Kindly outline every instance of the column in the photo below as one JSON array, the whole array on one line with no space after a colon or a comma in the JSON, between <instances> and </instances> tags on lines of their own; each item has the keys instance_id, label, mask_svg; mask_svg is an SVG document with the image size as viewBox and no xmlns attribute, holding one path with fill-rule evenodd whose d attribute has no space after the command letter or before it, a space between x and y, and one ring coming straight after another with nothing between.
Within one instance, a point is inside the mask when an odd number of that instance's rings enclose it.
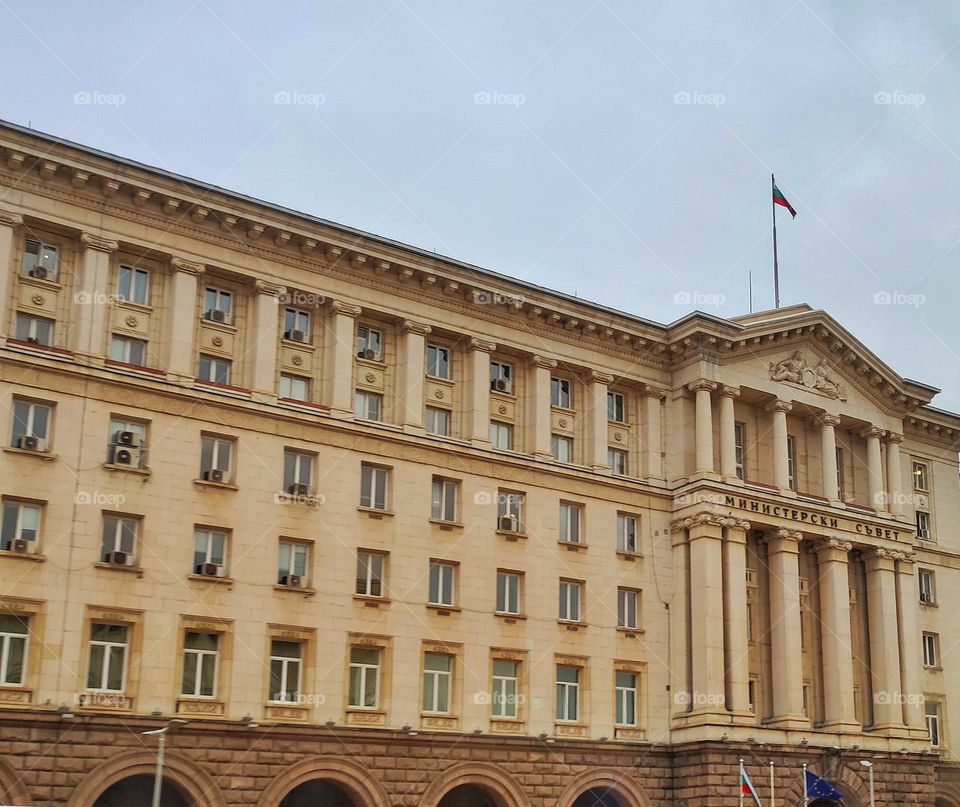
<instances>
[{"instance_id":1,"label":"column","mask_svg":"<svg viewBox=\"0 0 960 807\"><path fill-rule=\"evenodd\" d=\"M774 400L765 407L772 414L772 430L774 485L782 490L789 490L788 440L786 414L792 409L792 403L781 400Z\"/></svg>"},{"instance_id":2,"label":"column","mask_svg":"<svg viewBox=\"0 0 960 807\"><path fill-rule=\"evenodd\" d=\"M353 364L356 347L355 332L355 320L362 310L359 306L333 301L331 305L331 314L326 327L323 375L324 390L322 402L330 406L331 416L343 418L353 417Z\"/></svg>"},{"instance_id":3,"label":"column","mask_svg":"<svg viewBox=\"0 0 960 807\"><path fill-rule=\"evenodd\" d=\"M840 418L834 415L823 413L816 416L815 421L821 428L821 460L822 482L822 495L831 502L839 501L838 476L835 427L839 425Z\"/></svg>"},{"instance_id":4,"label":"column","mask_svg":"<svg viewBox=\"0 0 960 807\"><path fill-rule=\"evenodd\" d=\"M866 557L868 622L870 641L870 658L873 710L874 714L873 729L878 730L903 729L903 712L900 702L902 689L900 671L900 643L897 598L897 586L894 553L889 550L877 547Z\"/></svg>"},{"instance_id":5,"label":"column","mask_svg":"<svg viewBox=\"0 0 960 807\"><path fill-rule=\"evenodd\" d=\"M905 552L895 552L897 608L899 619L899 636L901 691L902 695L901 716L911 735L922 739L927 737L921 681L921 670L922 662L919 646L919 634L916 623L917 583L914 574L914 556Z\"/></svg>"},{"instance_id":6,"label":"column","mask_svg":"<svg viewBox=\"0 0 960 807\"><path fill-rule=\"evenodd\" d=\"M727 519L724 529L723 562L725 653L725 668L727 672L726 689L726 706L736 719L743 718L745 722L753 722L753 714L749 708L749 644L746 578L746 560L747 532L750 528L749 522L736 519Z\"/></svg>"},{"instance_id":7,"label":"column","mask_svg":"<svg viewBox=\"0 0 960 807\"><path fill-rule=\"evenodd\" d=\"M253 301L251 328L247 337L253 359L251 382L254 398L258 400L275 401L277 396L277 358L280 314L281 310L280 299L286 292L286 288L257 278L253 284L255 297Z\"/></svg>"},{"instance_id":8,"label":"column","mask_svg":"<svg viewBox=\"0 0 960 807\"><path fill-rule=\"evenodd\" d=\"M869 506L879 510L884 509L885 494L881 455L881 439L886 433L877 427L871 427L861 431L861 436L866 439L869 501Z\"/></svg>"},{"instance_id":9,"label":"column","mask_svg":"<svg viewBox=\"0 0 960 807\"><path fill-rule=\"evenodd\" d=\"M740 395L740 388L723 384L720 388L720 397L719 401L720 413L720 474L727 481L739 482L736 472L736 450L734 400Z\"/></svg>"},{"instance_id":10,"label":"column","mask_svg":"<svg viewBox=\"0 0 960 807\"><path fill-rule=\"evenodd\" d=\"M106 354L109 287L110 273L110 255L119 249L119 242L87 233L81 233L79 240L82 248L78 277L73 300L72 348L79 359L88 361L92 360L101 362Z\"/></svg>"},{"instance_id":11,"label":"column","mask_svg":"<svg viewBox=\"0 0 960 807\"><path fill-rule=\"evenodd\" d=\"M481 447L489 447L490 400L490 354L496 350L496 344L471 337L468 345L467 362L467 382L465 414L465 436L475 445Z\"/></svg>"},{"instance_id":12,"label":"column","mask_svg":"<svg viewBox=\"0 0 960 807\"><path fill-rule=\"evenodd\" d=\"M817 544L819 583L823 677L824 727L836 731L859 731L861 727L856 718L853 692L854 678L852 656L851 619L849 601L849 582L848 561L852 543L834 538L829 538Z\"/></svg>"},{"instance_id":13,"label":"column","mask_svg":"<svg viewBox=\"0 0 960 807\"><path fill-rule=\"evenodd\" d=\"M17 256L13 255L15 228L22 225L23 220L21 215L7 210L0 210L0 340L7 335L7 328L12 318L9 314L10 308L15 306L15 302L12 297L15 286L14 279L20 270L17 264Z\"/></svg>"},{"instance_id":14,"label":"column","mask_svg":"<svg viewBox=\"0 0 960 807\"><path fill-rule=\"evenodd\" d=\"M799 548L803 533L778 528L768 534L768 562L770 597L771 650L773 697L773 712L772 725L781 728L808 728L810 723L803 713L803 679L799 577Z\"/></svg>"},{"instance_id":15,"label":"column","mask_svg":"<svg viewBox=\"0 0 960 807\"><path fill-rule=\"evenodd\" d=\"M695 473L714 473L713 430L711 392L717 388L717 383L704 379L699 379L688 384L688 389L694 392L696 396L695 409Z\"/></svg>"},{"instance_id":16,"label":"column","mask_svg":"<svg viewBox=\"0 0 960 807\"><path fill-rule=\"evenodd\" d=\"M663 479L662 459L661 412L662 402L667 394L662 390L646 385L643 390L641 399L642 405L641 448L642 476L648 480L652 478Z\"/></svg>"},{"instance_id":17,"label":"column","mask_svg":"<svg viewBox=\"0 0 960 807\"><path fill-rule=\"evenodd\" d=\"M400 424L407 430L423 431L424 422L424 393L426 337L431 331L431 326L410 320L403 320L401 328L401 342L398 369L398 389Z\"/></svg>"},{"instance_id":18,"label":"column","mask_svg":"<svg viewBox=\"0 0 960 807\"><path fill-rule=\"evenodd\" d=\"M904 439L903 435L891 432L886 434L887 458L887 499L889 511L893 516L903 516L903 499L901 473L900 445Z\"/></svg>"},{"instance_id":19,"label":"column","mask_svg":"<svg viewBox=\"0 0 960 807\"><path fill-rule=\"evenodd\" d=\"M594 470L609 470L608 455L608 430L607 397L608 388L614 379L612 375L594 371L590 374L587 395L587 403L584 414L586 419L585 428L586 443L584 456L585 464L592 466Z\"/></svg>"},{"instance_id":20,"label":"column","mask_svg":"<svg viewBox=\"0 0 960 807\"><path fill-rule=\"evenodd\" d=\"M166 308L165 327L168 375L174 380L184 382L192 382L197 376L194 353L194 340L197 329L198 303L198 279L205 270L205 265L175 257L170 260L172 272L169 304Z\"/></svg>"},{"instance_id":21,"label":"column","mask_svg":"<svg viewBox=\"0 0 960 807\"><path fill-rule=\"evenodd\" d=\"M530 359L526 388L526 406L528 451L536 458L552 458L551 441L550 379L552 370L556 368L558 362L541 356L534 356Z\"/></svg>"}]
</instances>

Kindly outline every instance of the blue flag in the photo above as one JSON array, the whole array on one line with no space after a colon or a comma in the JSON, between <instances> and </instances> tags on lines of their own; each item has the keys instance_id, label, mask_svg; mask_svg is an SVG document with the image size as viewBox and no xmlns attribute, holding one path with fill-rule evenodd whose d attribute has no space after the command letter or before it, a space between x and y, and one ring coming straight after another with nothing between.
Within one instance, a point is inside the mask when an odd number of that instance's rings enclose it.
<instances>
[{"instance_id":1,"label":"blue flag","mask_svg":"<svg viewBox=\"0 0 960 807\"><path fill-rule=\"evenodd\" d=\"M838 791L830 782L817 776L808 769L806 772L806 788L809 799L823 799L833 801L838 801L843 798L843 794Z\"/></svg>"}]
</instances>

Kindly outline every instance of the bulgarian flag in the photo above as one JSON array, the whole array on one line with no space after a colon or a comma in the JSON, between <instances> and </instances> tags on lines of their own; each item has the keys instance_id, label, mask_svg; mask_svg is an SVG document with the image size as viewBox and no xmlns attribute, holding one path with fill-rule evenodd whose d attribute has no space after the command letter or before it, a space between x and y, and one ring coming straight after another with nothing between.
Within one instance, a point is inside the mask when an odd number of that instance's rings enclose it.
<instances>
[{"instance_id":1,"label":"bulgarian flag","mask_svg":"<svg viewBox=\"0 0 960 807\"><path fill-rule=\"evenodd\" d=\"M797 214L795 210L776 185L774 183L773 190L773 203L787 208L793 218L795 218Z\"/></svg>"},{"instance_id":2,"label":"bulgarian flag","mask_svg":"<svg viewBox=\"0 0 960 807\"><path fill-rule=\"evenodd\" d=\"M741 761L740 766L740 788L741 804L743 800L743 796L752 796L756 807L762 807L759 797Z\"/></svg>"}]
</instances>

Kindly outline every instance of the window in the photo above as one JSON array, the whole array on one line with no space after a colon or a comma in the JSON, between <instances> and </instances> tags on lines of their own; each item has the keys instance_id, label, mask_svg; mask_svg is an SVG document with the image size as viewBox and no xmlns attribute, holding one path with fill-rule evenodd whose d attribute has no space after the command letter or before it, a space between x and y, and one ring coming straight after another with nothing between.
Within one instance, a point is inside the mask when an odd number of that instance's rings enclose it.
<instances>
[{"instance_id":1,"label":"window","mask_svg":"<svg viewBox=\"0 0 960 807\"><path fill-rule=\"evenodd\" d=\"M573 458L573 438L554 434L551 437L551 451L555 460L566 463L572 462Z\"/></svg>"},{"instance_id":2,"label":"window","mask_svg":"<svg viewBox=\"0 0 960 807\"><path fill-rule=\"evenodd\" d=\"M626 422L626 402L624 394L613 392L607 392L607 416L609 421L624 423Z\"/></svg>"},{"instance_id":3,"label":"window","mask_svg":"<svg viewBox=\"0 0 960 807\"><path fill-rule=\"evenodd\" d=\"M309 545L305 543L285 540L279 542L278 584L294 587L302 587L306 585L309 554Z\"/></svg>"},{"instance_id":4,"label":"window","mask_svg":"<svg viewBox=\"0 0 960 807\"><path fill-rule=\"evenodd\" d=\"M513 382L512 365L501 361L490 361L490 382L491 390L509 394L513 394Z\"/></svg>"},{"instance_id":5,"label":"window","mask_svg":"<svg viewBox=\"0 0 960 807\"><path fill-rule=\"evenodd\" d=\"M560 502L560 516L559 539L562 542L573 543L580 543L580 537L581 505Z\"/></svg>"},{"instance_id":6,"label":"window","mask_svg":"<svg viewBox=\"0 0 960 807\"><path fill-rule=\"evenodd\" d=\"M310 397L310 379L291 374L281 373L280 377L279 392L279 397L282 398L303 401L309 401Z\"/></svg>"},{"instance_id":7,"label":"window","mask_svg":"<svg viewBox=\"0 0 960 807\"><path fill-rule=\"evenodd\" d=\"M428 652L424 656L423 698L422 707L424 712L446 713L450 711L452 668L452 655Z\"/></svg>"},{"instance_id":8,"label":"window","mask_svg":"<svg viewBox=\"0 0 960 807\"><path fill-rule=\"evenodd\" d=\"M92 623L90 632L89 655L86 689L96 691L124 692L125 679L129 641L129 626L123 625L100 623Z\"/></svg>"},{"instance_id":9,"label":"window","mask_svg":"<svg viewBox=\"0 0 960 807\"><path fill-rule=\"evenodd\" d=\"M506 423L490 420L490 441L493 448L504 450L512 450L513 446L513 425Z\"/></svg>"},{"instance_id":10,"label":"window","mask_svg":"<svg viewBox=\"0 0 960 807\"><path fill-rule=\"evenodd\" d=\"M303 645L299 642L272 640L271 645L270 670L270 687L269 700L275 702L290 703L299 701Z\"/></svg>"},{"instance_id":11,"label":"window","mask_svg":"<svg viewBox=\"0 0 960 807\"><path fill-rule=\"evenodd\" d=\"M452 368L450 352L449 348L431 344L427 344L427 362L426 375L444 379L452 379Z\"/></svg>"},{"instance_id":12,"label":"window","mask_svg":"<svg viewBox=\"0 0 960 807\"><path fill-rule=\"evenodd\" d=\"M198 378L203 381L227 385L231 383L232 362L228 359L215 357L204 354L200 354L199 361L199 373Z\"/></svg>"},{"instance_id":13,"label":"window","mask_svg":"<svg viewBox=\"0 0 960 807\"><path fill-rule=\"evenodd\" d=\"M514 532L523 532L523 516L524 494L517 492L498 491L498 514L497 529L501 531Z\"/></svg>"},{"instance_id":14,"label":"window","mask_svg":"<svg viewBox=\"0 0 960 807\"><path fill-rule=\"evenodd\" d=\"M517 718L518 694L519 662L503 659L494 659L493 664L491 710L492 717L499 718Z\"/></svg>"},{"instance_id":15,"label":"window","mask_svg":"<svg viewBox=\"0 0 960 807\"><path fill-rule=\"evenodd\" d=\"M927 463L913 461L912 466L913 484L914 490L921 492L929 492L929 473Z\"/></svg>"},{"instance_id":16,"label":"window","mask_svg":"<svg viewBox=\"0 0 960 807\"><path fill-rule=\"evenodd\" d=\"M559 586L559 619L563 621L579 622L581 617L581 582L566 580L561 580Z\"/></svg>"},{"instance_id":17,"label":"window","mask_svg":"<svg viewBox=\"0 0 960 807\"><path fill-rule=\"evenodd\" d=\"M310 342L310 313L296 308L286 307L284 313L284 330L283 335L285 339L300 342Z\"/></svg>"},{"instance_id":18,"label":"window","mask_svg":"<svg viewBox=\"0 0 960 807\"><path fill-rule=\"evenodd\" d=\"M22 313L16 315L15 338L22 341L48 346L53 345L54 322L49 319Z\"/></svg>"},{"instance_id":19,"label":"window","mask_svg":"<svg viewBox=\"0 0 960 807\"><path fill-rule=\"evenodd\" d=\"M637 528L637 517L625 514L617 514L617 551L623 553L638 554Z\"/></svg>"},{"instance_id":20,"label":"window","mask_svg":"<svg viewBox=\"0 0 960 807\"><path fill-rule=\"evenodd\" d=\"M195 574L205 574L213 576L223 576L226 567L227 535L226 531L200 527L196 527L194 533L194 548L193 565Z\"/></svg>"},{"instance_id":21,"label":"window","mask_svg":"<svg viewBox=\"0 0 960 807\"><path fill-rule=\"evenodd\" d=\"M925 719L931 746L938 747L942 745L941 720L941 705L938 701L926 700L924 705Z\"/></svg>"},{"instance_id":22,"label":"window","mask_svg":"<svg viewBox=\"0 0 960 807\"><path fill-rule=\"evenodd\" d=\"M431 561L429 569L429 604L433 605L454 606L454 593L455 565L440 561Z\"/></svg>"},{"instance_id":23,"label":"window","mask_svg":"<svg viewBox=\"0 0 960 807\"><path fill-rule=\"evenodd\" d=\"M0 615L0 685L22 685L24 680L29 632L29 624L26 618L13 615Z\"/></svg>"},{"instance_id":24,"label":"window","mask_svg":"<svg viewBox=\"0 0 960 807\"><path fill-rule=\"evenodd\" d=\"M133 565L140 519L127 516L105 515L103 519L101 561L123 565Z\"/></svg>"},{"instance_id":25,"label":"window","mask_svg":"<svg viewBox=\"0 0 960 807\"><path fill-rule=\"evenodd\" d=\"M427 406L425 416L425 427L427 433L442 436L450 436L451 432L451 413L445 409L435 407Z\"/></svg>"},{"instance_id":26,"label":"window","mask_svg":"<svg viewBox=\"0 0 960 807\"><path fill-rule=\"evenodd\" d=\"M934 633L924 632L922 636L923 662L924 667L929 668L939 668L939 635Z\"/></svg>"},{"instance_id":27,"label":"window","mask_svg":"<svg viewBox=\"0 0 960 807\"><path fill-rule=\"evenodd\" d=\"M207 287L205 290L203 319L230 324L233 320L233 292L213 287Z\"/></svg>"},{"instance_id":28,"label":"window","mask_svg":"<svg viewBox=\"0 0 960 807\"><path fill-rule=\"evenodd\" d=\"M0 535L0 549L5 551L24 552L36 552L37 541L39 536L40 514L40 506L16 501L3 500L2 533Z\"/></svg>"},{"instance_id":29,"label":"window","mask_svg":"<svg viewBox=\"0 0 960 807\"><path fill-rule=\"evenodd\" d=\"M639 592L632 589L618 588L618 627L628 629L637 629L639 625Z\"/></svg>"},{"instance_id":30,"label":"window","mask_svg":"<svg viewBox=\"0 0 960 807\"><path fill-rule=\"evenodd\" d=\"M378 648L352 647L350 657L349 697L348 706L355 708L377 708L379 704L379 683L381 666L382 650Z\"/></svg>"},{"instance_id":31,"label":"window","mask_svg":"<svg viewBox=\"0 0 960 807\"><path fill-rule=\"evenodd\" d=\"M572 404L571 387L571 382L567 379L551 377L551 406L567 408L571 408Z\"/></svg>"},{"instance_id":32,"label":"window","mask_svg":"<svg viewBox=\"0 0 960 807\"><path fill-rule=\"evenodd\" d=\"M615 673L615 724L634 727L637 723L637 707L638 677L636 673L618 670Z\"/></svg>"},{"instance_id":33,"label":"window","mask_svg":"<svg viewBox=\"0 0 960 807\"><path fill-rule=\"evenodd\" d=\"M135 467L143 467L145 463L147 436L147 423L114 416L109 421L109 440L107 462L116 464L121 459L120 452L125 451L131 460L131 464Z\"/></svg>"},{"instance_id":34,"label":"window","mask_svg":"<svg viewBox=\"0 0 960 807\"><path fill-rule=\"evenodd\" d=\"M841 501L845 501L845 479L844 456L844 452L842 447L836 447L837 482L838 496Z\"/></svg>"},{"instance_id":35,"label":"window","mask_svg":"<svg viewBox=\"0 0 960 807\"><path fill-rule=\"evenodd\" d=\"M751 679L748 683L748 710L755 713L756 711L757 683L757 679Z\"/></svg>"},{"instance_id":36,"label":"window","mask_svg":"<svg viewBox=\"0 0 960 807\"><path fill-rule=\"evenodd\" d=\"M787 459L788 485L790 489L795 491L798 489L797 476L797 448L796 437L792 436L787 436Z\"/></svg>"},{"instance_id":37,"label":"window","mask_svg":"<svg viewBox=\"0 0 960 807\"><path fill-rule=\"evenodd\" d=\"M119 268L116 298L146 306L149 302L149 272L145 269L129 265L121 264Z\"/></svg>"},{"instance_id":38,"label":"window","mask_svg":"<svg viewBox=\"0 0 960 807\"><path fill-rule=\"evenodd\" d=\"M735 468L737 478L743 480L745 476L746 450L746 425L742 422L735 422L734 427L735 449Z\"/></svg>"},{"instance_id":39,"label":"window","mask_svg":"<svg viewBox=\"0 0 960 807\"><path fill-rule=\"evenodd\" d=\"M147 344L144 340L118 335L114 335L111 342L110 353L110 358L114 361L140 366L145 365Z\"/></svg>"},{"instance_id":40,"label":"window","mask_svg":"<svg viewBox=\"0 0 960 807\"><path fill-rule=\"evenodd\" d=\"M374 421L380 421L382 418L382 395L375 393L357 390L355 394L355 417L359 419Z\"/></svg>"},{"instance_id":41,"label":"window","mask_svg":"<svg viewBox=\"0 0 960 807\"><path fill-rule=\"evenodd\" d=\"M361 465L361 485L360 506L366 508L386 510L388 502L389 469L370 465L365 464Z\"/></svg>"},{"instance_id":42,"label":"window","mask_svg":"<svg viewBox=\"0 0 960 807\"><path fill-rule=\"evenodd\" d=\"M578 721L579 710L580 668L566 665L557 665L556 704L556 720L561 721Z\"/></svg>"},{"instance_id":43,"label":"window","mask_svg":"<svg viewBox=\"0 0 960 807\"><path fill-rule=\"evenodd\" d=\"M356 595L380 597L384 596L384 572L386 557L383 553L362 550L357 551Z\"/></svg>"},{"instance_id":44,"label":"window","mask_svg":"<svg viewBox=\"0 0 960 807\"><path fill-rule=\"evenodd\" d=\"M314 454L289 449L285 449L283 457L284 463L283 489L286 493L300 495L309 495L311 489Z\"/></svg>"},{"instance_id":45,"label":"window","mask_svg":"<svg viewBox=\"0 0 960 807\"><path fill-rule=\"evenodd\" d=\"M497 574L496 609L497 613L512 614L521 614L521 587L522 573L498 570Z\"/></svg>"},{"instance_id":46,"label":"window","mask_svg":"<svg viewBox=\"0 0 960 807\"><path fill-rule=\"evenodd\" d=\"M23 438L36 438L40 440L48 439L50 426L52 419L52 407L48 405L14 398L14 405L11 443L12 447L27 447L19 445Z\"/></svg>"},{"instance_id":47,"label":"window","mask_svg":"<svg viewBox=\"0 0 960 807\"><path fill-rule=\"evenodd\" d=\"M358 325L357 334L357 356L369 360L378 361L382 361L382 351L383 341L381 331L369 327L365 325Z\"/></svg>"},{"instance_id":48,"label":"window","mask_svg":"<svg viewBox=\"0 0 960 807\"><path fill-rule=\"evenodd\" d=\"M201 440L200 479L208 479L214 476L223 476L219 481L226 482L230 481L233 473L232 460L235 441L229 438L218 437L210 435L202 435Z\"/></svg>"},{"instance_id":49,"label":"window","mask_svg":"<svg viewBox=\"0 0 960 807\"><path fill-rule=\"evenodd\" d=\"M452 522L457 521L457 503L459 483L455 481L435 477L432 482L431 505L431 519Z\"/></svg>"},{"instance_id":50,"label":"window","mask_svg":"<svg viewBox=\"0 0 960 807\"><path fill-rule=\"evenodd\" d=\"M613 448L608 448L608 464L613 474L623 476L627 475L628 467L628 455L625 450Z\"/></svg>"},{"instance_id":51,"label":"window","mask_svg":"<svg viewBox=\"0 0 960 807\"><path fill-rule=\"evenodd\" d=\"M219 634L204 633L189 631L185 633L184 646L183 669L181 688L181 694L190 697L214 697L216 691L219 639Z\"/></svg>"},{"instance_id":52,"label":"window","mask_svg":"<svg viewBox=\"0 0 960 807\"><path fill-rule=\"evenodd\" d=\"M931 540L932 538L930 528L930 517L929 513L917 509L916 514L916 520L917 538L925 540Z\"/></svg>"},{"instance_id":53,"label":"window","mask_svg":"<svg viewBox=\"0 0 960 807\"><path fill-rule=\"evenodd\" d=\"M21 273L27 276L55 281L58 273L58 260L59 254L56 246L28 237L25 242Z\"/></svg>"},{"instance_id":54,"label":"window","mask_svg":"<svg viewBox=\"0 0 960 807\"><path fill-rule=\"evenodd\" d=\"M936 604L935 572L927 569L918 569L919 597L920 602L924 604Z\"/></svg>"}]
</instances>

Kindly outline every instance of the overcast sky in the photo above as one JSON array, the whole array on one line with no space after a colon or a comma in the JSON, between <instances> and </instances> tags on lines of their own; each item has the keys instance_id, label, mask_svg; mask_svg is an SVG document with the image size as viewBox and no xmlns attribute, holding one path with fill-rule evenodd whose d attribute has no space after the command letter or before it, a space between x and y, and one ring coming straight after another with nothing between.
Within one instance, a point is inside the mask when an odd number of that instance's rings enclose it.
<instances>
[{"instance_id":1,"label":"overcast sky","mask_svg":"<svg viewBox=\"0 0 960 807\"><path fill-rule=\"evenodd\" d=\"M753 271L754 309L773 307L770 173L799 214L778 214L782 305L805 301L832 314L899 373L943 388L934 405L960 411L960 214L955 196L960 188L960 7L955 0L916 3L845 0L698 3L597 0L286 2L187 0L79 3L8 0L0 2L0 59L5 81L1 118L450 256L666 323L695 308L727 317L748 311L748 272Z\"/></svg>"}]
</instances>

